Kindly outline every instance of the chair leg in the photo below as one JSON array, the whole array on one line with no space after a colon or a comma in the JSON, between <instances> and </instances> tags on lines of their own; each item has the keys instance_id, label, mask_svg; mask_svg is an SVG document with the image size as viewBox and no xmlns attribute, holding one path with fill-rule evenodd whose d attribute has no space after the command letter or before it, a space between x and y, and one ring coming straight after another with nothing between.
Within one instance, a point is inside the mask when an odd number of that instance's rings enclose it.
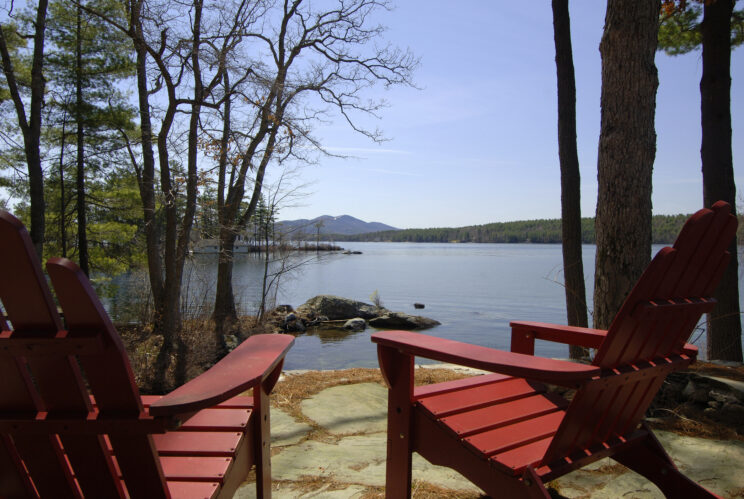
<instances>
[{"instance_id":1,"label":"chair leg","mask_svg":"<svg viewBox=\"0 0 744 499\"><path fill-rule=\"evenodd\" d=\"M645 477L658 486L667 498L673 498L684 497L690 499L700 499L721 498L707 490L680 472L674 464L671 458L650 430L648 430L648 435L641 443L610 457L632 470Z\"/></svg>"},{"instance_id":2,"label":"chair leg","mask_svg":"<svg viewBox=\"0 0 744 499\"><path fill-rule=\"evenodd\" d=\"M531 466L528 466L522 478L523 482L526 487L524 497L532 499L550 499L550 495L542 480Z\"/></svg>"},{"instance_id":3,"label":"chair leg","mask_svg":"<svg viewBox=\"0 0 744 499\"><path fill-rule=\"evenodd\" d=\"M263 383L259 383L253 388L254 408L254 416L255 420L253 437L256 471L256 494L258 499L267 499L271 497L270 423L270 407L269 394Z\"/></svg>"},{"instance_id":4,"label":"chair leg","mask_svg":"<svg viewBox=\"0 0 744 499\"><path fill-rule=\"evenodd\" d=\"M411 400L413 392L413 357L385 347L378 347L378 353L382 373L389 388L388 395L387 457L386 468L386 499L396 499L411 498L411 469L412 465L411 430Z\"/></svg>"}]
</instances>

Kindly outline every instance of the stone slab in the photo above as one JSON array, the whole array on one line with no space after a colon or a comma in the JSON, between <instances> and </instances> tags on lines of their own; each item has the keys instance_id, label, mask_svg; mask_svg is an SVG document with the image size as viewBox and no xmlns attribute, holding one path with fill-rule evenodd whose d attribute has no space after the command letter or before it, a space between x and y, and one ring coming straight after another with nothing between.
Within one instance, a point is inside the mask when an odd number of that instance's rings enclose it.
<instances>
[{"instance_id":1,"label":"stone slab","mask_svg":"<svg viewBox=\"0 0 744 499\"><path fill-rule=\"evenodd\" d=\"M377 433L369 435L356 435L343 438L336 443L329 443L309 440L297 445L286 448L272 458L272 479L284 481L298 481L310 476L319 477L334 482L372 486L383 486L385 482L386 442L386 433ZM447 489L479 491L480 490L458 473L447 468L432 465L415 453L413 463L413 480L421 480Z\"/></svg>"},{"instance_id":2,"label":"stone slab","mask_svg":"<svg viewBox=\"0 0 744 499\"><path fill-rule=\"evenodd\" d=\"M744 489L744 475L739 470L744 459L744 442L734 441L720 441L682 436L670 432L656 431L656 435L677 466L686 476L722 497L734 497ZM664 495L655 485L636 473L621 466L609 459L604 459L550 482L562 495L569 498L613 499L619 497L631 497L641 499L663 499Z\"/></svg>"},{"instance_id":3,"label":"stone slab","mask_svg":"<svg viewBox=\"0 0 744 499\"><path fill-rule=\"evenodd\" d=\"M309 499L313 498L334 499L360 499L364 497L366 490L365 486L351 485L338 489L333 489L329 486L323 486L315 490L304 492L302 488L296 484L276 483L272 485L272 499ZM235 492L234 499L256 499L255 487L255 483L245 483Z\"/></svg>"},{"instance_id":4,"label":"stone slab","mask_svg":"<svg viewBox=\"0 0 744 499\"><path fill-rule=\"evenodd\" d=\"M317 423L326 430L337 435L380 432L386 430L387 408L387 388L375 383L362 383L350 385L340 385L326 389L302 402L301 407L303 414Z\"/></svg>"},{"instance_id":5,"label":"stone slab","mask_svg":"<svg viewBox=\"0 0 744 499\"><path fill-rule=\"evenodd\" d=\"M298 421L280 409L272 408L270 415L271 419L270 423L271 429L271 443L272 447L280 447L295 444L302 440L312 428L305 423Z\"/></svg>"}]
</instances>

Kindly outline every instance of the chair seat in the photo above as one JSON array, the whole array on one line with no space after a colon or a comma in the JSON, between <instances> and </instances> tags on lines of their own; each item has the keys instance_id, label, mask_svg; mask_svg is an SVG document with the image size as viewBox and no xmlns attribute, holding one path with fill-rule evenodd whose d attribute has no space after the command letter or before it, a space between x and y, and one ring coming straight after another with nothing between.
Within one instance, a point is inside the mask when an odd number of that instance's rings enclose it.
<instances>
[{"instance_id":1,"label":"chair seat","mask_svg":"<svg viewBox=\"0 0 744 499\"><path fill-rule=\"evenodd\" d=\"M152 435L154 446L158 453L167 485L172 497L182 499L207 499L217 497L224 483L225 478L236 464L247 471L252 464L249 460L251 442L250 419L253 412L253 400L251 396L236 396L212 408L200 411L185 422L177 430ZM146 409L153 403L163 397L155 395L143 395L141 400ZM107 440L108 451L112 453L111 442Z\"/></svg>"},{"instance_id":2,"label":"chair seat","mask_svg":"<svg viewBox=\"0 0 744 499\"><path fill-rule=\"evenodd\" d=\"M514 475L522 473L527 466L540 462L564 416L567 403L563 398L551 393L547 393L545 385L499 374L490 374L467 379L415 388L414 395L417 410L424 411L427 417L436 421L454 437L465 443L468 448Z\"/></svg>"}]
</instances>

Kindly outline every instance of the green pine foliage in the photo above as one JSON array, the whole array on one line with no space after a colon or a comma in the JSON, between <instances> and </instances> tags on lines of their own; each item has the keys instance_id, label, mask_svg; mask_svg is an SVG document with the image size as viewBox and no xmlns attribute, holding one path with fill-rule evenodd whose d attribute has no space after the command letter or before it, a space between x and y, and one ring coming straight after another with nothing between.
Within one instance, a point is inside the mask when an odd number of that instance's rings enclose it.
<instances>
[{"instance_id":1,"label":"green pine foliage","mask_svg":"<svg viewBox=\"0 0 744 499\"><path fill-rule=\"evenodd\" d=\"M665 5L660 14L660 23L658 37L658 49L670 55L674 56L688 53L701 47L702 41L701 23L703 16L702 2L696 1L689 1L679 4L669 0ZM744 43L744 8L732 12L731 25L731 47L735 48Z\"/></svg>"}]
</instances>

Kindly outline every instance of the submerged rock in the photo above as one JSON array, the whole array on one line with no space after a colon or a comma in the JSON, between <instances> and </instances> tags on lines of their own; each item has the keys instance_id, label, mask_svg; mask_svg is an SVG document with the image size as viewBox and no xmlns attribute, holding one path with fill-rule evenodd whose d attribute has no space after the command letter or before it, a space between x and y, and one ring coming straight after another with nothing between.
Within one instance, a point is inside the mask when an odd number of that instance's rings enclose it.
<instances>
[{"instance_id":1,"label":"submerged rock","mask_svg":"<svg viewBox=\"0 0 744 499\"><path fill-rule=\"evenodd\" d=\"M367 326L366 321L362 318L354 318L344 322L343 329L356 332L365 330Z\"/></svg>"},{"instance_id":2,"label":"submerged rock","mask_svg":"<svg viewBox=\"0 0 744 499\"><path fill-rule=\"evenodd\" d=\"M381 316L369 320L370 326L382 329L403 329L407 330L420 329L426 329L442 324L435 320L420 316L416 316L397 312L389 312Z\"/></svg>"}]
</instances>

